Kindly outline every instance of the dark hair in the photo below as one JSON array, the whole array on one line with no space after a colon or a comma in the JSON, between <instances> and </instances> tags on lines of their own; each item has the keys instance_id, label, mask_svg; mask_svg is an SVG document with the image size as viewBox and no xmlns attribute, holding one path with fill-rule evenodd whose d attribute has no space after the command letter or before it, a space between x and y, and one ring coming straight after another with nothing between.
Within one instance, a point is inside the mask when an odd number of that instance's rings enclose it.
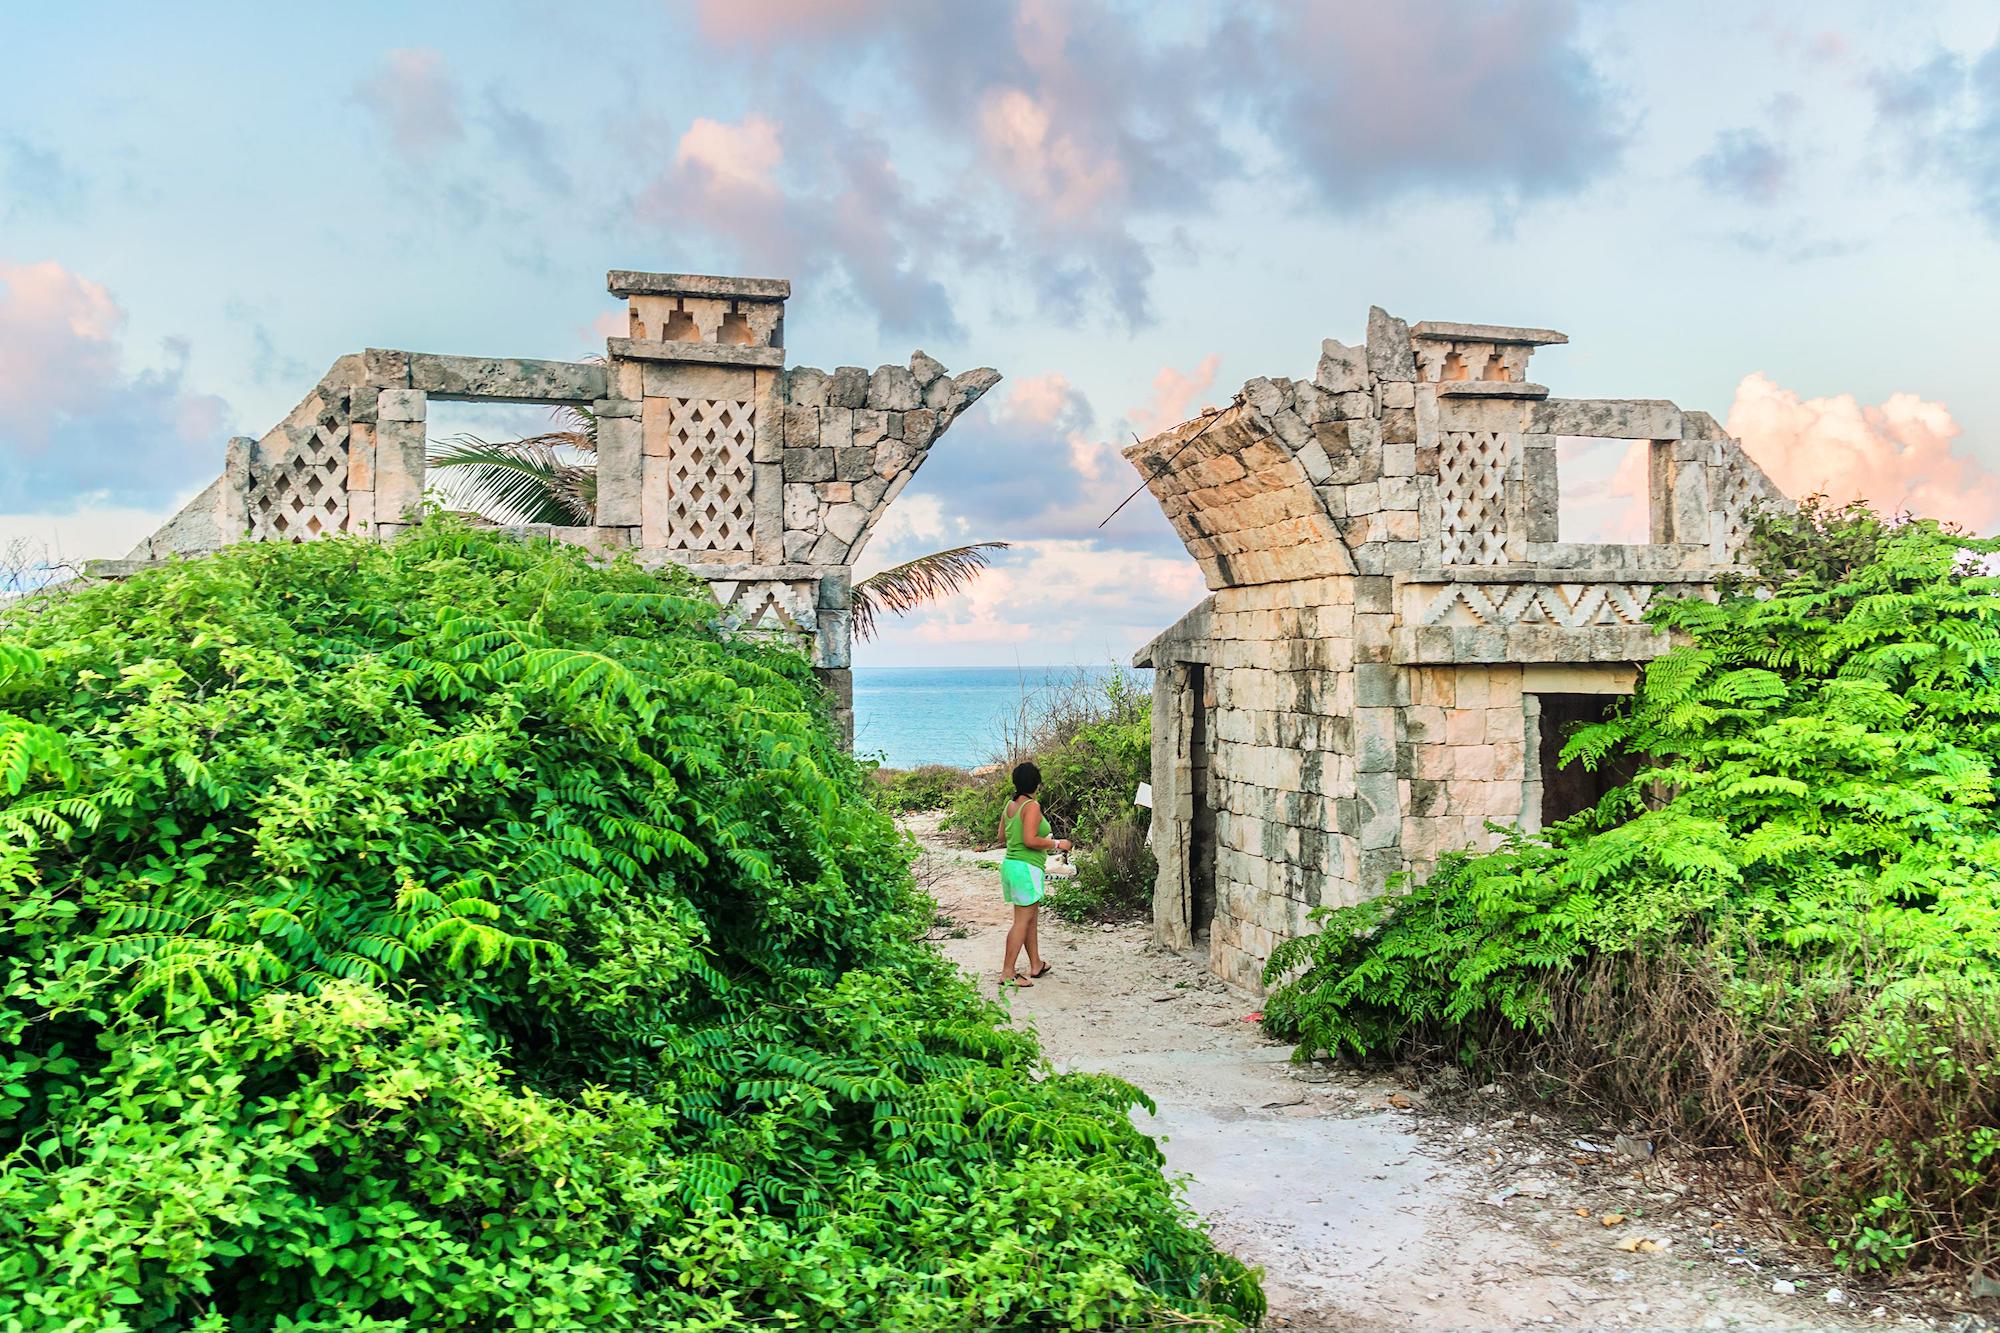
<instances>
[{"instance_id":1,"label":"dark hair","mask_svg":"<svg viewBox=\"0 0 2000 1333\"><path fill-rule=\"evenodd\" d=\"M1041 774L1039 769L1033 762L1024 762L1013 769L1011 777L1015 795L1026 796L1032 795L1041 783Z\"/></svg>"}]
</instances>

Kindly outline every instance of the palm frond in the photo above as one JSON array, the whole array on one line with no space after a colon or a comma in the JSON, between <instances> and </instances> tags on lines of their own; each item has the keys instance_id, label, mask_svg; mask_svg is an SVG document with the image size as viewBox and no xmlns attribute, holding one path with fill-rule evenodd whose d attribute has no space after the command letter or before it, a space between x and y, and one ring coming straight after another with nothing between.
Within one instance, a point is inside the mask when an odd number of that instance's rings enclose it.
<instances>
[{"instance_id":1,"label":"palm frond","mask_svg":"<svg viewBox=\"0 0 2000 1333\"><path fill-rule=\"evenodd\" d=\"M503 523L546 523L562 525L589 525L595 521L596 476L594 467L564 458L563 449L595 454L595 421L590 421L588 430L558 431L511 441L489 442L470 435L454 436L431 451L427 464L434 469L456 469L452 478L468 503L488 517Z\"/></svg>"},{"instance_id":2,"label":"palm frond","mask_svg":"<svg viewBox=\"0 0 2000 1333\"><path fill-rule=\"evenodd\" d=\"M866 641L875 635L878 611L901 615L926 603L954 594L968 586L989 563L988 552L1008 549L1008 543L993 540L930 553L883 570L854 585L852 592L852 632L856 639Z\"/></svg>"}]
</instances>

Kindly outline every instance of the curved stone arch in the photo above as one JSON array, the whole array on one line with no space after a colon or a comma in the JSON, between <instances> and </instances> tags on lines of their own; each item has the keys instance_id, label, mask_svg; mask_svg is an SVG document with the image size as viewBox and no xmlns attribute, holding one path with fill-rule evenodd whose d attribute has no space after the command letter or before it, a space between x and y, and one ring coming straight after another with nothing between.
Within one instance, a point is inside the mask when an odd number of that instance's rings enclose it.
<instances>
[{"instance_id":1,"label":"curved stone arch","mask_svg":"<svg viewBox=\"0 0 2000 1333\"><path fill-rule=\"evenodd\" d=\"M1301 439L1311 440L1303 419L1284 407L1282 417L1263 412L1242 396L1229 407L1205 414L1124 450L1214 591L1298 579L1355 574L1356 568L1348 547L1297 450L1280 435L1290 416Z\"/></svg>"}]
</instances>

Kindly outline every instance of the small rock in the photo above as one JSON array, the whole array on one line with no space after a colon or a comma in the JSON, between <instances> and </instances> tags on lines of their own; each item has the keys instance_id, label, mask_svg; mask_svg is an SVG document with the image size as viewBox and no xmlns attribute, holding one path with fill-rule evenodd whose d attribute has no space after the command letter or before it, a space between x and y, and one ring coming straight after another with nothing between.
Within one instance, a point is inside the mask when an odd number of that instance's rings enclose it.
<instances>
[{"instance_id":1,"label":"small rock","mask_svg":"<svg viewBox=\"0 0 2000 1333\"><path fill-rule=\"evenodd\" d=\"M1654 1149L1651 1142L1620 1133L1614 1140L1615 1149L1630 1160L1642 1162L1647 1160L1653 1155Z\"/></svg>"},{"instance_id":2,"label":"small rock","mask_svg":"<svg viewBox=\"0 0 2000 1333\"><path fill-rule=\"evenodd\" d=\"M1830 1305L1841 1305L1847 1303L1847 1297L1837 1288L1830 1288L1825 1294L1824 1300Z\"/></svg>"},{"instance_id":3,"label":"small rock","mask_svg":"<svg viewBox=\"0 0 2000 1333\"><path fill-rule=\"evenodd\" d=\"M1772 1290L1775 1294L1784 1295L1796 1294L1798 1289L1796 1283L1785 1279L1775 1279L1772 1285Z\"/></svg>"}]
</instances>

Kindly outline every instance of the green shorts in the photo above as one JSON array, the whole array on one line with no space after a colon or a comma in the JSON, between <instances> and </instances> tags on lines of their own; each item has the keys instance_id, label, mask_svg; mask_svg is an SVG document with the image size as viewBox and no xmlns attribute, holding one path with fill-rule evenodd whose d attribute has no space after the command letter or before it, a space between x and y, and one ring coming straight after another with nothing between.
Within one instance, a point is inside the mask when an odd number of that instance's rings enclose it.
<instances>
[{"instance_id":1,"label":"green shorts","mask_svg":"<svg viewBox=\"0 0 2000 1333\"><path fill-rule=\"evenodd\" d=\"M1016 906L1029 906L1039 903L1045 895L1045 873L1043 868L1021 860L1003 859L1000 864L1001 884L1005 901Z\"/></svg>"}]
</instances>

